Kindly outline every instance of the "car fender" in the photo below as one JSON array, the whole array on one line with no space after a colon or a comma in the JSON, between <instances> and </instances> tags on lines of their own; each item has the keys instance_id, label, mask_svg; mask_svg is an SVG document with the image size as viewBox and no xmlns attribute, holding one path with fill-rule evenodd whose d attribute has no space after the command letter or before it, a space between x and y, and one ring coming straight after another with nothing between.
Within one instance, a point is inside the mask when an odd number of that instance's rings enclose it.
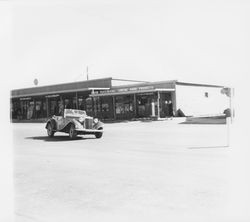
<instances>
[{"instance_id":1,"label":"car fender","mask_svg":"<svg viewBox=\"0 0 250 222\"><path fill-rule=\"evenodd\" d=\"M46 124L45 128L47 129L48 124L50 123L52 126L52 128L55 132L57 130L56 123L55 119L51 118L46 122Z\"/></svg>"},{"instance_id":2,"label":"car fender","mask_svg":"<svg viewBox=\"0 0 250 222\"><path fill-rule=\"evenodd\" d=\"M71 122L73 125L74 123L75 128L83 128L83 127L80 122L75 119L74 118Z\"/></svg>"},{"instance_id":3,"label":"car fender","mask_svg":"<svg viewBox=\"0 0 250 222\"><path fill-rule=\"evenodd\" d=\"M93 125L94 130L95 129L98 129L103 128L104 124L100 121L97 122L97 123Z\"/></svg>"},{"instance_id":4,"label":"car fender","mask_svg":"<svg viewBox=\"0 0 250 222\"><path fill-rule=\"evenodd\" d=\"M76 129L80 127L78 126L82 126L81 125L77 120L73 119L71 120L65 125L61 131L65 132L69 132L69 130L72 124L74 125Z\"/></svg>"}]
</instances>

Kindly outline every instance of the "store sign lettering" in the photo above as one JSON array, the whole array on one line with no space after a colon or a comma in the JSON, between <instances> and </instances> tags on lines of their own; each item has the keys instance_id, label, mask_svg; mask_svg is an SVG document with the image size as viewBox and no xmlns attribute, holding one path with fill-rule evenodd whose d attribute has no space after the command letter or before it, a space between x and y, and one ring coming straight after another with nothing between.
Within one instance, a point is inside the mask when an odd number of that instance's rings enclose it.
<instances>
[{"instance_id":1,"label":"store sign lettering","mask_svg":"<svg viewBox=\"0 0 250 222\"><path fill-rule=\"evenodd\" d=\"M30 97L26 97L24 98L20 98L20 100L31 100L31 98Z\"/></svg>"},{"instance_id":2,"label":"store sign lettering","mask_svg":"<svg viewBox=\"0 0 250 222\"><path fill-rule=\"evenodd\" d=\"M146 86L144 87L133 87L129 88L115 89L104 91L100 91L99 94L106 94L113 93L126 92L130 92L146 90L154 89L154 87L152 86ZM96 94L98 93L96 92L95 92Z\"/></svg>"},{"instance_id":3,"label":"store sign lettering","mask_svg":"<svg viewBox=\"0 0 250 222\"><path fill-rule=\"evenodd\" d=\"M60 96L57 94L53 95L48 95L45 97L49 98L58 97Z\"/></svg>"}]
</instances>

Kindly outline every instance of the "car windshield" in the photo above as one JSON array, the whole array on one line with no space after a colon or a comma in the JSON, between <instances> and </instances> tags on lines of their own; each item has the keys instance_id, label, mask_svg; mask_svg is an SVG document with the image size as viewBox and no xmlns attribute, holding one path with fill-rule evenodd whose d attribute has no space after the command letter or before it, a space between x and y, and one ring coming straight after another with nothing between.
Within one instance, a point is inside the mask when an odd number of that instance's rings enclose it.
<instances>
[{"instance_id":1,"label":"car windshield","mask_svg":"<svg viewBox=\"0 0 250 222\"><path fill-rule=\"evenodd\" d=\"M69 109L65 109L64 112L65 117L77 117L86 116L86 112L83 110Z\"/></svg>"}]
</instances>

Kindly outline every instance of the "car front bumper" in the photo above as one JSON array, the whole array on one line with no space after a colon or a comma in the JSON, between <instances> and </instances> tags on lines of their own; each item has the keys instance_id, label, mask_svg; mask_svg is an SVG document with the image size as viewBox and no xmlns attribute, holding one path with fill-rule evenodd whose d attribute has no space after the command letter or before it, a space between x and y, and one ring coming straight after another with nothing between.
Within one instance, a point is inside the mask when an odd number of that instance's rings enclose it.
<instances>
[{"instance_id":1,"label":"car front bumper","mask_svg":"<svg viewBox=\"0 0 250 222\"><path fill-rule=\"evenodd\" d=\"M76 132L81 133L92 133L103 132L103 130L93 129L75 129Z\"/></svg>"}]
</instances>

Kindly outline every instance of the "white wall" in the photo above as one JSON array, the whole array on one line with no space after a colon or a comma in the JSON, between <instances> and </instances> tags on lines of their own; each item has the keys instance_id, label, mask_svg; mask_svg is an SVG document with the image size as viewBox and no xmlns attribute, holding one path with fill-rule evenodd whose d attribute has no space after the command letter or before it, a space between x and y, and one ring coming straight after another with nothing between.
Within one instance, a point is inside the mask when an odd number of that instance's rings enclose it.
<instances>
[{"instance_id":1,"label":"white wall","mask_svg":"<svg viewBox=\"0 0 250 222\"><path fill-rule=\"evenodd\" d=\"M221 88L210 87L198 86L180 85L176 85L176 106L177 110L180 109L183 111L186 116L212 115L217 114L222 114L225 109L230 107L230 102L229 97L224 94L221 93ZM205 92L207 92L209 97L205 97Z\"/></svg>"}]
</instances>

